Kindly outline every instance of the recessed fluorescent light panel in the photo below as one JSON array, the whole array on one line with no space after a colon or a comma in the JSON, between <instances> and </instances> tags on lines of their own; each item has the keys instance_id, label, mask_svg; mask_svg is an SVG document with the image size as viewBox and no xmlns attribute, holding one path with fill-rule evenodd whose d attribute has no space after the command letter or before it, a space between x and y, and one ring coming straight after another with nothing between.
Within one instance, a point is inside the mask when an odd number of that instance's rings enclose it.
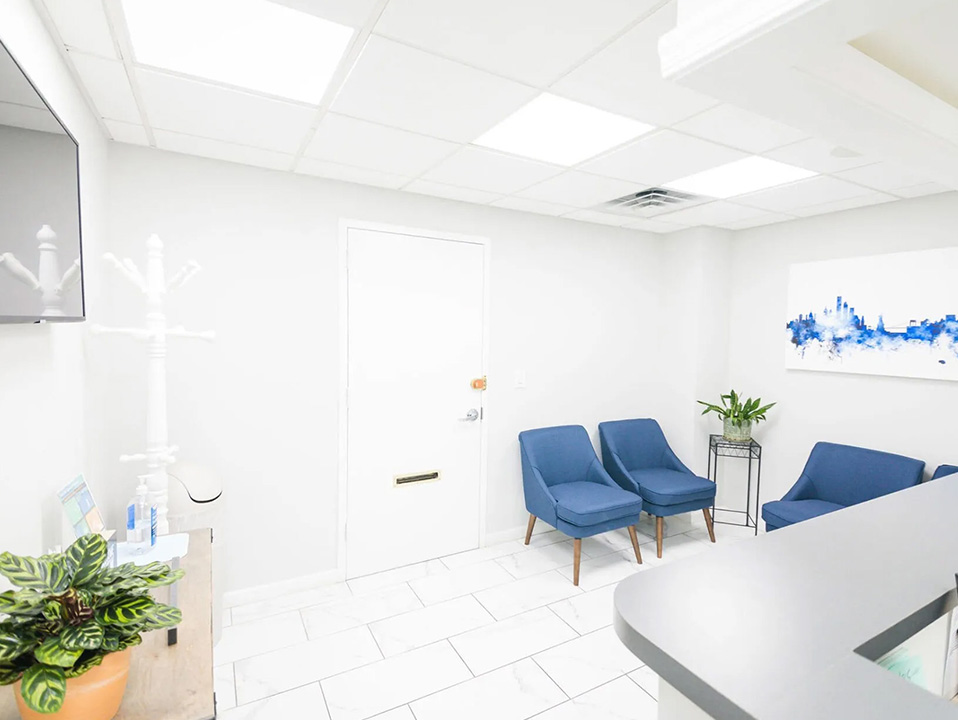
<instances>
[{"instance_id":1,"label":"recessed fluorescent light panel","mask_svg":"<svg viewBox=\"0 0 958 720\"><path fill-rule=\"evenodd\" d=\"M753 192L804 179L817 175L818 173L794 166L756 156L752 156L707 170L681 179L666 183L666 187L692 194L716 198L728 198Z\"/></svg>"},{"instance_id":2,"label":"recessed fluorescent light panel","mask_svg":"<svg viewBox=\"0 0 958 720\"><path fill-rule=\"evenodd\" d=\"M643 123L550 94L542 94L478 138L474 144L508 153L565 166L571 166L595 156L602 152L655 129Z\"/></svg>"},{"instance_id":3,"label":"recessed fluorescent light panel","mask_svg":"<svg viewBox=\"0 0 958 720\"><path fill-rule=\"evenodd\" d=\"M318 105L353 35L354 29L265 0L122 0L123 7L136 61L141 64L310 104Z\"/></svg>"}]
</instances>

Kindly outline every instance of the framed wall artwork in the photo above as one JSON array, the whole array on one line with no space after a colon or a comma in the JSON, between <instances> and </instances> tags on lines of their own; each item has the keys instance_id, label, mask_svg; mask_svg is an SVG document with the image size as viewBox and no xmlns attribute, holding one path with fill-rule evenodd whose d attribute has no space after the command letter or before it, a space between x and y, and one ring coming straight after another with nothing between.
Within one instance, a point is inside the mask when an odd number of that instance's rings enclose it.
<instances>
[{"instance_id":1,"label":"framed wall artwork","mask_svg":"<svg viewBox=\"0 0 958 720\"><path fill-rule=\"evenodd\" d=\"M958 251L957 247L941 249L795 264L790 267L785 331L786 367L790 369L869 374L958 381Z\"/></svg>"}]
</instances>

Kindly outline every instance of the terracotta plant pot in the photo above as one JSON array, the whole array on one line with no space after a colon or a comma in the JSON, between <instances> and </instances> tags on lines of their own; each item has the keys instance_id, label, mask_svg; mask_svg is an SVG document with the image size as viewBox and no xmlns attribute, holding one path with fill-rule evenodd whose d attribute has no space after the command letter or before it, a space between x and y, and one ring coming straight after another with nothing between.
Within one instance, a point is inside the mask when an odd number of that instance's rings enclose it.
<instances>
[{"instance_id":1,"label":"terracotta plant pot","mask_svg":"<svg viewBox=\"0 0 958 720\"><path fill-rule=\"evenodd\" d=\"M37 713L26 706L20 692L21 682L15 683L14 688L17 705L23 720L112 720L118 712L124 696L130 668L131 648L124 651L105 656L101 665L96 667L79 677L67 680L66 699L60 711L52 714Z\"/></svg>"}]
</instances>

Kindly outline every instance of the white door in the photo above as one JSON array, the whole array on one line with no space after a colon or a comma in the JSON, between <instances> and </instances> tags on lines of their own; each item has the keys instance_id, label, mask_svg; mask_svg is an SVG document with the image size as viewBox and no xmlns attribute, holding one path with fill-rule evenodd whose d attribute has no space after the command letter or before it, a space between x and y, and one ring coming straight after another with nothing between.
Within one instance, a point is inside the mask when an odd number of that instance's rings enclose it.
<instances>
[{"instance_id":1,"label":"white door","mask_svg":"<svg viewBox=\"0 0 958 720\"><path fill-rule=\"evenodd\" d=\"M478 547L479 534L483 396L470 382L483 377L484 246L477 243L374 230L349 228L347 232L347 497L346 576L355 577Z\"/></svg>"}]
</instances>

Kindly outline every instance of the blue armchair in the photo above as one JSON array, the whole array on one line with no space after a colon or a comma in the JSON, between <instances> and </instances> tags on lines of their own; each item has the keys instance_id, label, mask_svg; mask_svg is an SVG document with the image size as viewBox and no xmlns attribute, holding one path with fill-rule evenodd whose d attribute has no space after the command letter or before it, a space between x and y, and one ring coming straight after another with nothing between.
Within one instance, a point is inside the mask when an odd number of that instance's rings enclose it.
<instances>
[{"instance_id":1,"label":"blue armchair","mask_svg":"<svg viewBox=\"0 0 958 720\"><path fill-rule=\"evenodd\" d=\"M943 464L938 467L933 474L932 479L937 479L953 474L958 473L958 466Z\"/></svg>"},{"instance_id":2,"label":"blue armchair","mask_svg":"<svg viewBox=\"0 0 958 720\"><path fill-rule=\"evenodd\" d=\"M713 506L717 487L713 482L697 476L679 460L669 445L658 423L653 419L635 419L600 423L599 427L601 448L604 466L620 487L641 495L645 510L656 518L657 557L663 557L663 517L699 510L703 511L711 542L715 542L713 523L709 508Z\"/></svg>"},{"instance_id":3,"label":"blue armchair","mask_svg":"<svg viewBox=\"0 0 958 720\"><path fill-rule=\"evenodd\" d=\"M781 500L765 503L762 507L762 516L766 524L766 530L770 531L857 504L919 484L923 476L924 462L903 456L858 447L822 442L814 446L800 478Z\"/></svg>"},{"instance_id":4,"label":"blue armchair","mask_svg":"<svg viewBox=\"0 0 958 720\"><path fill-rule=\"evenodd\" d=\"M537 517L574 538L574 584L578 585L582 538L628 526L637 562L642 563L635 527L642 509L642 499L616 485L603 468L596 455L587 432L582 426L562 426L524 431L519 434L524 494L527 509L530 513L525 543L529 544Z\"/></svg>"}]
</instances>

